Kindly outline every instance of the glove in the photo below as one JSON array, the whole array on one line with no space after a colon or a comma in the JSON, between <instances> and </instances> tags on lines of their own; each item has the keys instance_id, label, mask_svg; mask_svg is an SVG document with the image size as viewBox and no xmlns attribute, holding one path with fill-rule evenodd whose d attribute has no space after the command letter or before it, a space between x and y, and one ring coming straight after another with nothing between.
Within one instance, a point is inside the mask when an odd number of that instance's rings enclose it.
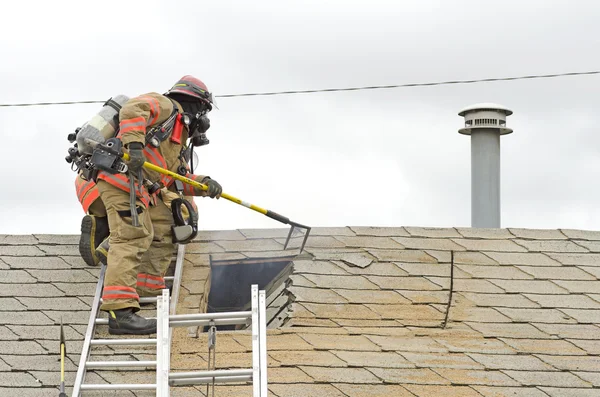
<instances>
[{"instance_id":1,"label":"glove","mask_svg":"<svg viewBox=\"0 0 600 397\"><path fill-rule=\"evenodd\" d=\"M208 186L208 188L207 192L209 197L219 199L222 192L222 188L220 184L214 180L209 178L204 178L206 179L202 182Z\"/></svg>"},{"instance_id":2,"label":"glove","mask_svg":"<svg viewBox=\"0 0 600 397\"><path fill-rule=\"evenodd\" d=\"M136 175L142 167L146 160L143 151L144 145L140 142L133 142L128 145L129 155L128 168Z\"/></svg>"}]
</instances>

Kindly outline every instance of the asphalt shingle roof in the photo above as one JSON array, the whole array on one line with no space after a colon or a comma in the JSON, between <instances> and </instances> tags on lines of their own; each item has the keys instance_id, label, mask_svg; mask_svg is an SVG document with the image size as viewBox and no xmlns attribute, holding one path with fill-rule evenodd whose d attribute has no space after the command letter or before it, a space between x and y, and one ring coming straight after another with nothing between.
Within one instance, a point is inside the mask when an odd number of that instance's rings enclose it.
<instances>
[{"instance_id":1,"label":"asphalt shingle roof","mask_svg":"<svg viewBox=\"0 0 600 397\"><path fill-rule=\"evenodd\" d=\"M268 300L275 316L268 334L269 380L271 394L278 397L305 396L468 396L498 397L505 396L540 397L600 396L600 232L573 230L342 227L313 229L305 253L295 258L291 277ZM86 266L78 256L76 236L33 236L0 236L0 395L18 391L20 396L55 396L59 377L57 324L64 319L69 353L67 380L72 384L98 270ZM282 229L203 232L187 249L179 312L197 312L205 301L209 260L280 257L291 254L282 250L287 230ZM205 333L195 338L193 330L178 329L174 336L172 369L206 369L208 356ZM218 368L248 368L251 364L251 338L246 332L219 332L216 363ZM113 359L147 359L148 352L105 347L96 354ZM250 386L217 386L217 397L251 395ZM98 382L128 381L133 371L103 372ZM198 395L205 387L173 389L173 396ZM454 254L452 303L448 307L450 292L451 250ZM447 327L442 326L448 311ZM142 397L149 392L135 392Z\"/></svg>"}]
</instances>

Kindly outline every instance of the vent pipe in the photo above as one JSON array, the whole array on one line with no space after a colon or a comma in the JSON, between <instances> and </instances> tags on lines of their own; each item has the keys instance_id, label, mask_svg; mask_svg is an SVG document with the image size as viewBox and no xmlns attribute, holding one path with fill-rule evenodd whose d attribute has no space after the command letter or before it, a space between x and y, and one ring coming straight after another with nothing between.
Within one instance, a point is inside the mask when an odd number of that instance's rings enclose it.
<instances>
[{"instance_id":1,"label":"vent pipe","mask_svg":"<svg viewBox=\"0 0 600 397\"><path fill-rule=\"evenodd\" d=\"M512 133L512 129L506 127L506 117L512 114L511 110L501 105L490 103L480 103L465 108L459 112L459 116L464 116L465 122L465 127L458 130L460 134L471 136L471 228L501 228L500 181L500 136Z\"/></svg>"}]
</instances>

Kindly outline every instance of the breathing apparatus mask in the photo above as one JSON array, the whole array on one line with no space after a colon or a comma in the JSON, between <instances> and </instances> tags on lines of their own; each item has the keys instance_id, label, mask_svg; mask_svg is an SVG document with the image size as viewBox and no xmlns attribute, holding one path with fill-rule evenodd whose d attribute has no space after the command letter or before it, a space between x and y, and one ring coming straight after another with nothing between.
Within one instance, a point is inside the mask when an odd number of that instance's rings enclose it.
<instances>
[{"instance_id":1,"label":"breathing apparatus mask","mask_svg":"<svg viewBox=\"0 0 600 397\"><path fill-rule=\"evenodd\" d=\"M183 121L188 127L189 132L190 146L199 147L209 144L209 140L206 136L206 132L210 127L210 120L207 115L212 108L209 104L199 101L191 101L184 97L175 98L183 108Z\"/></svg>"}]
</instances>

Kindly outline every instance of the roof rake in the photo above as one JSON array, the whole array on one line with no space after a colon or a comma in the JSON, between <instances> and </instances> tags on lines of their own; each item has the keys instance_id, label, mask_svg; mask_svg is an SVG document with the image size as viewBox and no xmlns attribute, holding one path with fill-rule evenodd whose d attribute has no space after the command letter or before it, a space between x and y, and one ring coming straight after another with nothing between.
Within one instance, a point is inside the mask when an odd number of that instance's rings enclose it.
<instances>
[{"instance_id":1,"label":"roof rake","mask_svg":"<svg viewBox=\"0 0 600 397\"><path fill-rule=\"evenodd\" d=\"M291 226L284 245L284 250L286 250L295 230L306 230L300 247L300 253L302 253L310 233L311 227L292 221L287 217L270 210L265 209L235 197L226 193L222 193L221 197L265 215L270 218L287 225ZM160 167L148 162L143 163L143 167L168 176L194 187L205 191L208 190L208 186L194 180ZM125 161L130 159L127 153L122 153L122 157Z\"/></svg>"}]
</instances>

